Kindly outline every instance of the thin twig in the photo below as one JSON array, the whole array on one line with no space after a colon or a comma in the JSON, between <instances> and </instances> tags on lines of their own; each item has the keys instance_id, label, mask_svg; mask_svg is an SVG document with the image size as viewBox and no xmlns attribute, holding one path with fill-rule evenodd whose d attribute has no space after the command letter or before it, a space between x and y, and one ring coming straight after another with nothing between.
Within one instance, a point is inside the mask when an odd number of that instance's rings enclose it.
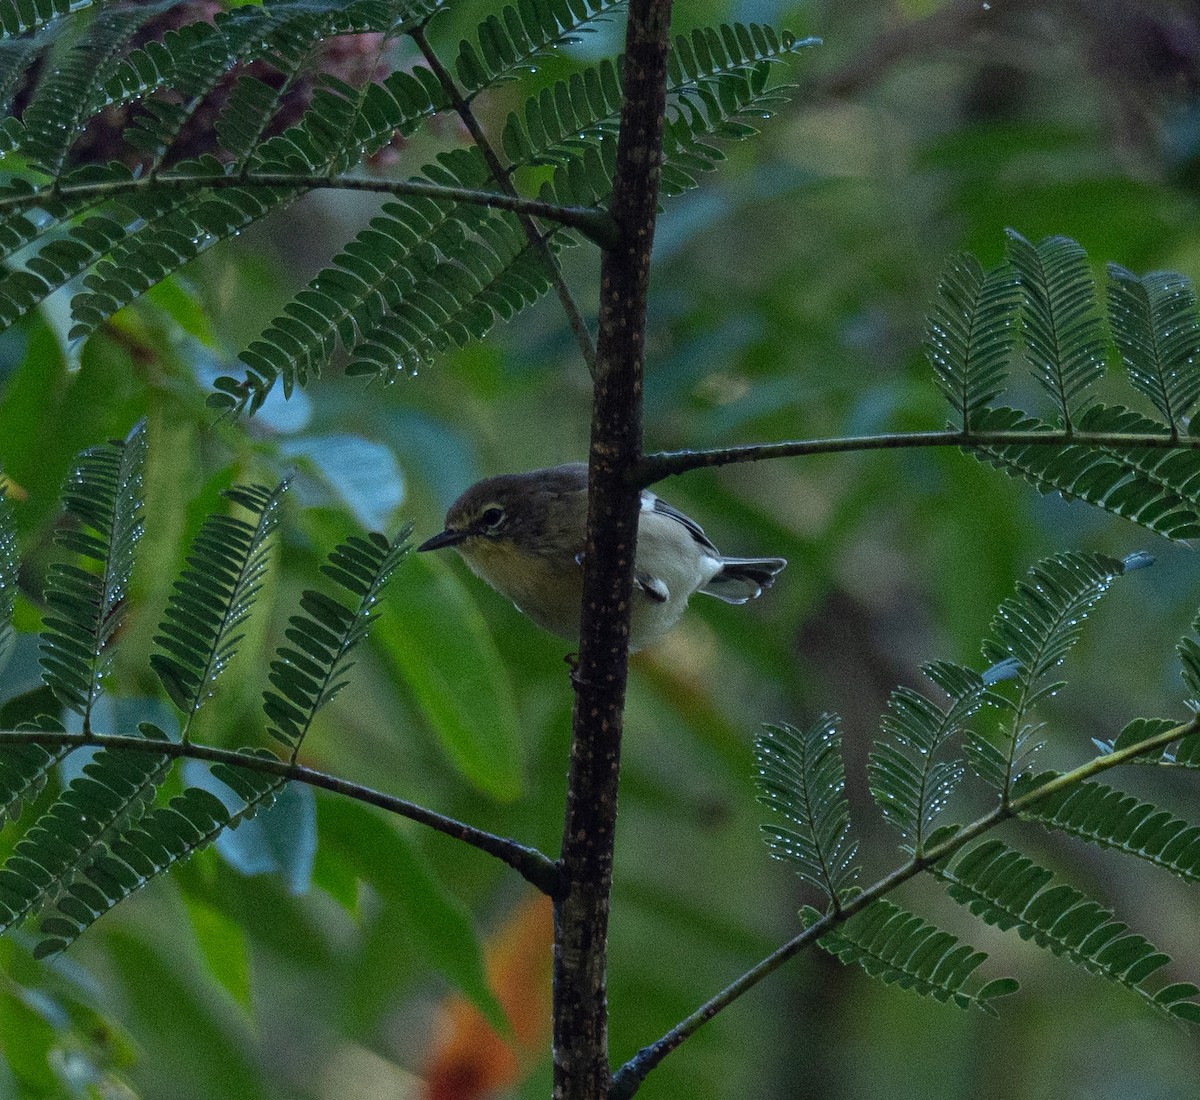
<instances>
[{"instance_id":1,"label":"thin twig","mask_svg":"<svg viewBox=\"0 0 1200 1100\"><path fill-rule=\"evenodd\" d=\"M116 750L148 752L174 758L197 759L253 771L327 790L382 809L417 822L487 853L507 864L543 893L554 896L558 888L559 876L557 865L540 851L456 820L409 801L300 765L286 762L280 759L190 742L162 741L141 736L32 730L0 730L0 746L20 744L58 745L73 748L95 747Z\"/></svg>"},{"instance_id":2,"label":"thin twig","mask_svg":"<svg viewBox=\"0 0 1200 1100\"><path fill-rule=\"evenodd\" d=\"M820 918L711 998L655 1042L641 1049L615 1073L608 1100L627 1100L634 1095L647 1075L701 1026L805 948L877 900L935 864L948 859L973 840L1049 796L1167 745L1200 729L1200 715L1137 744L1093 758L1077 768L1061 774L1021 796L996 806L993 810L925 851L919 859L910 860L847 902Z\"/></svg>"},{"instance_id":3,"label":"thin twig","mask_svg":"<svg viewBox=\"0 0 1200 1100\"><path fill-rule=\"evenodd\" d=\"M1165 428L1163 434L1108 433L1079 431L991 431L965 432L959 429L914 433L898 433L752 444L721 448L652 453L644 456L636 472L636 483L641 487L697 469L791 457L873 450L922 448L951 446L969 448L1012 446L1061 447L1071 445L1129 450L1141 448L1160 450L1183 449L1200 449L1200 437L1171 435Z\"/></svg>"}]
</instances>

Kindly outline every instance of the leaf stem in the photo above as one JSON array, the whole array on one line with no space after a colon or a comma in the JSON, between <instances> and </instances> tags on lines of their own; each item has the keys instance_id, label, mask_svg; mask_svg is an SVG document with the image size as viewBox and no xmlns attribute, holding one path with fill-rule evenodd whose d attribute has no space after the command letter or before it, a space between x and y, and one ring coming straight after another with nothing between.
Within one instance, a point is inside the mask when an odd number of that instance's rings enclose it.
<instances>
[{"instance_id":1,"label":"leaf stem","mask_svg":"<svg viewBox=\"0 0 1200 1100\"><path fill-rule=\"evenodd\" d=\"M1141 742L1092 759L995 808L925 851L921 857L912 859L827 914L775 950L694 1011L655 1042L641 1049L615 1073L608 1100L626 1100L634 1095L647 1075L667 1056L703 1025L799 952L855 914L936 863L948 859L973 840L1045 798L1169 744L1200 729L1200 714L1192 719Z\"/></svg>"},{"instance_id":2,"label":"leaf stem","mask_svg":"<svg viewBox=\"0 0 1200 1100\"><path fill-rule=\"evenodd\" d=\"M191 742L160 741L132 735L26 730L1 730L0 746L23 744L56 745L71 749L89 747L154 753L174 759L194 759L223 764L302 783L348 797L420 823L493 856L511 867L541 892L553 896L558 890L560 876L557 864L536 849L477 828L408 801L299 764L289 763L274 756L264 756Z\"/></svg>"}]
</instances>

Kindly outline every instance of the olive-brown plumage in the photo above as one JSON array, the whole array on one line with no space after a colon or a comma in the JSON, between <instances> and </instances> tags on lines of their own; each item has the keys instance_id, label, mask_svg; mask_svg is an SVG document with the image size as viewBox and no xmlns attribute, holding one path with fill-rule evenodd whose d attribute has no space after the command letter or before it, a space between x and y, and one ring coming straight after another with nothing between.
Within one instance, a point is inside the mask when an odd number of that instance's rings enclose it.
<instances>
[{"instance_id":1,"label":"olive-brown plumage","mask_svg":"<svg viewBox=\"0 0 1200 1100\"><path fill-rule=\"evenodd\" d=\"M542 627L569 639L578 639L587 508L587 466L581 462L551 468L487 478L468 488L448 509L443 530L417 548L422 551L454 546L473 571ZM643 489L638 531L630 642L631 651L651 644L674 625L697 590L731 603L742 603L761 595L787 563L781 558L749 559L724 558L695 522Z\"/></svg>"}]
</instances>

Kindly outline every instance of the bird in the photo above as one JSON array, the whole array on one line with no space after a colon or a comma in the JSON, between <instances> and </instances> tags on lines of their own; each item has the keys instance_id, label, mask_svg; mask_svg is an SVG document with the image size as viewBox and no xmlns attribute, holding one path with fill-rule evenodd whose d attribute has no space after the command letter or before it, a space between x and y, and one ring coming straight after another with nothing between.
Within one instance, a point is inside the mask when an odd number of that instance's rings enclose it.
<instances>
[{"instance_id":1,"label":"bird","mask_svg":"<svg viewBox=\"0 0 1200 1100\"><path fill-rule=\"evenodd\" d=\"M587 465L576 461L553 467L486 478L467 488L447 510L443 530L417 547L418 553L453 547L474 573L507 598L541 628L576 642L579 636L587 508ZM695 591L739 605L760 596L787 564L784 558L728 558L720 553L699 524L645 488L641 491L629 644L630 652L652 645L676 624Z\"/></svg>"}]
</instances>

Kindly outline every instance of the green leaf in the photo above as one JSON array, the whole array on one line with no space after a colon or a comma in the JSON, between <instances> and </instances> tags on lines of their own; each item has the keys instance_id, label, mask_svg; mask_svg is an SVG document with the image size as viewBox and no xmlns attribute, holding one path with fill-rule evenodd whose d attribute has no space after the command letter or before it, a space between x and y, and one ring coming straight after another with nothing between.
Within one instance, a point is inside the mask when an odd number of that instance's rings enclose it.
<instances>
[{"instance_id":1,"label":"green leaf","mask_svg":"<svg viewBox=\"0 0 1200 1100\"><path fill-rule=\"evenodd\" d=\"M187 787L165 805L157 806L141 816L133 826L108 839L107 850L96 855L92 862L81 868L49 916L40 924L43 937L35 949L35 956L41 958L60 953L99 918L168 869L212 843L221 833L251 818L273 800L284 781L246 768L213 765L210 772L233 790L240 801L238 808L230 811L220 799L203 787ZM247 750L248 755L256 755L264 750Z\"/></svg>"},{"instance_id":2,"label":"green leaf","mask_svg":"<svg viewBox=\"0 0 1200 1100\"><path fill-rule=\"evenodd\" d=\"M1093 973L1137 993L1149 1003L1185 1019L1199 1007L1175 1007L1181 996L1190 997L1196 990L1181 994L1181 987L1165 987L1157 996L1143 987L1145 980L1168 964L1171 959L1125 925L1112 919L1114 914L1073 888L1053 882L1054 874L1003 843L991 839L960 853L951 866L939 865L934 871L946 884L949 895L987 923L1003 930L1015 929L1019 935Z\"/></svg>"},{"instance_id":3,"label":"green leaf","mask_svg":"<svg viewBox=\"0 0 1200 1100\"><path fill-rule=\"evenodd\" d=\"M376 606L395 569L405 555L410 528L403 528L392 541L377 533L349 538L333 551L321 571L355 598L347 605L311 589L301 595L301 614L291 616L285 634L291 645L279 647L268 678L276 690L264 692L264 709L270 722L268 732L291 748L293 760L317 712L340 692L347 682L353 649L363 640L376 616Z\"/></svg>"},{"instance_id":4,"label":"green leaf","mask_svg":"<svg viewBox=\"0 0 1200 1100\"><path fill-rule=\"evenodd\" d=\"M473 97L486 88L511 78L529 68L541 57L559 47L579 42L581 34L591 30L588 24L599 20L621 4L622 0L524 0L516 6L505 6L502 12L488 16L476 29L476 42L462 41L454 69L465 93Z\"/></svg>"},{"instance_id":5,"label":"green leaf","mask_svg":"<svg viewBox=\"0 0 1200 1100\"><path fill-rule=\"evenodd\" d=\"M175 583L155 642L159 649L149 660L172 701L185 714L184 735L199 708L212 693L214 683L236 654L242 627L250 613L269 565L271 538L278 523L282 497L289 483L286 479L272 490L262 486L239 486L225 491L223 495L251 513L253 521L220 514L208 516L194 541L179 579Z\"/></svg>"},{"instance_id":6,"label":"green leaf","mask_svg":"<svg viewBox=\"0 0 1200 1100\"><path fill-rule=\"evenodd\" d=\"M14 639L12 621L15 600L19 590L18 568L20 564L17 547L15 524L12 506L6 494L5 486L0 483L0 671L10 658Z\"/></svg>"},{"instance_id":7,"label":"green leaf","mask_svg":"<svg viewBox=\"0 0 1200 1100\"><path fill-rule=\"evenodd\" d=\"M868 974L887 984L892 984L964 1009L975 1007L995 1016L995 1009L991 1002L996 996L1013 991L1018 987L1015 979L1003 979L1001 986L992 981L972 992L966 988L974 972L987 958L986 953L974 949L947 933L885 900L877 900L848 919L837 931L828 933L818 940L819 945L845 963L856 963Z\"/></svg>"},{"instance_id":8,"label":"green leaf","mask_svg":"<svg viewBox=\"0 0 1200 1100\"><path fill-rule=\"evenodd\" d=\"M1148 862L1188 881L1200 881L1200 826L1193 825L1154 805L1100 783L1089 780L1039 800L1020 812L1021 818L1037 821L1047 827ZM1055 776L1053 772L1022 784L1021 791L1033 790Z\"/></svg>"},{"instance_id":9,"label":"green leaf","mask_svg":"<svg viewBox=\"0 0 1200 1100\"><path fill-rule=\"evenodd\" d=\"M1123 749L1141 743L1169 730L1180 726L1179 721L1168 719L1144 718L1137 718L1130 721L1122 730L1112 744L1112 749Z\"/></svg>"},{"instance_id":10,"label":"green leaf","mask_svg":"<svg viewBox=\"0 0 1200 1100\"><path fill-rule=\"evenodd\" d=\"M507 1018L487 983L480 948L467 908L443 886L418 852L391 823L363 805L344 799L318 798L319 829L323 842L335 851L379 893L387 905L395 907L403 914L414 941L419 945L418 954L461 991L502 1035L510 1031Z\"/></svg>"},{"instance_id":11,"label":"green leaf","mask_svg":"<svg viewBox=\"0 0 1200 1100\"><path fill-rule=\"evenodd\" d=\"M55 801L30 827L0 870L3 889L0 901L0 933L19 925L29 915L58 900L107 849L107 844L143 815L170 767L170 758L153 753L106 750L98 752ZM149 739L166 740L162 731L145 723L141 730Z\"/></svg>"},{"instance_id":12,"label":"green leaf","mask_svg":"<svg viewBox=\"0 0 1200 1100\"><path fill-rule=\"evenodd\" d=\"M1013 698L1003 727L991 735L973 731L967 742L968 758L981 778L1006 795L1018 778L1026 772L1040 744L1032 740L1037 728L1029 721L1036 706L1063 686L1063 681L1051 677L1080 638L1083 622L1116 577L1145 563L1141 556L1131 556L1127 562L1099 555L1068 553L1041 560L1018 583L1014 595L1003 602L992 621L983 649L984 659L993 664L1012 661L1015 669Z\"/></svg>"},{"instance_id":13,"label":"green leaf","mask_svg":"<svg viewBox=\"0 0 1200 1100\"><path fill-rule=\"evenodd\" d=\"M755 780L759 802L781 814L793 828L765 825L760 826L773 856L793 862L801 879L822 891L835 904L857 877L857 841L852 839L840 735L835 717L827 715L804 731L789 725L769 726L754 741L757 770Z\"/></svg>"},{"instance_id":14,"label":"green leaf","mask_svg":"<svg viewBox=\"0 0 1200 1100\"><path fill-rule=\"evenodd\" d=\"M416 700L450 760L471 783L492 797L505 802L517 798L522 788L520 742L516 710L507 672L484 618L470 596L446 566L428 560L432 555L410 555L393 581L389 612L376 626L375 637Z\"/></svg>"},{"instance_id":15,"label":"green leaf","mask_svg":"<svg viewBox=\"0 0 1200 1100\"><path fill-rule=\"evenodd\" d=\"M910 841L914 853L920 855L933 823L964 775L964 767L958 757L938 758L948 744L961 736L969 719L978 710L989 693L989 684L978 673L947 662L937 662L924 666L925 674L950 697L946 708L911 688L901 687L892 691L882 723L884 738L876 742L868 760L868 775L872 795L888 820Z\"/></svg>"},{"instance_id":16,"label":"green leaf","mask_svg":"<svg viewBox=\"0 0 1200 1100\"><path fill-rule=\"evenodd\" d=\"M1042 493L1057 491L1068 499L1077 498L1173 539L1184 540L1200 536L1197 511L1200 506L1200 451L1143 447L1106 447L1089 444L1050 445L1019 443L977 446L968 449L980 459L1013 476L1028 480ZM1148 434L1166 437L1161 424L1120 406L1092 406L1074 427L1081 431L1109 434ZM985 409L971 426L976 431L1049 432L1052 426L1011 409Z\"/></svg>"},{"instance_id":17,"label":"green leaf","mask_svg":"<svg viewBox=\"0 0 1200 1100\"><path fill-rule=\"evenodd\" d=\"M971 424L975 414L1003 390L1016 337L1020 296L1017 275L1007 263L984 273L975 257L964 254L952 259L942 272L927 321L926 352L943 393L954 408L958 422L966 430Z\"/></svg>"},{"instance_id":18,"label":"green leaf","mask_svg":"<svg viewBox=\"0 0 1200 1100\"><path fill-rule=\"evenodd\" d=\"M11 745L0 748L0 828L18 818L25 807L39 795L45 786L50 769L65 756L68 750L61 747L45 748L36 744ZM59 719L42 714L32 722L23 722L17 725L17 729L39 729L47 731L63 732L63 727Z\"/></svg>"},{"instance_id":19,"label":"green leaf","mask_svg":"<svg viewBox=\"0 0 1200 1100\"><path fill-rule=\"evenodd\" d=\"M1047 238L1034 246L1011 228L1008 232L1008 257L1022 285L1022 331L1027 361L1035 377L1052 398L1063 426L1069 430L1085 402L1084 394L1104 373L1105 343L1100 312L1097 305L1094 282L1082 247L1065 237Z\"/></svg>"},{"instance_id":20,"label":"green leaf","mask_svg":"<svg viewBox=\"0 0 1200 1100\"><path fill-rule=\"evenodd\" d=\"M72 524L59 531L56 543L81 558L86 565L57 562L48 569L45 599L50 611L44 618L40 660L45 679L63 704L83 716L86 731L112 655L109 646L123 625L136 545L142 534L142 484L146 452L145 422L141 420L124 440L112 442L83 451L63 488L63 507Z\"/></svg>"},{"instance_id":21,"label":"green leaf","mask_svg":"<svg viewBox=\"0 0 1200 1100\"><path fill-rule=\"evenodd\" d=\"M43 64L43 78L38 81L22 114L22 122L26 132L20 151L44 174L56 177L62 170L72 146L82 134L92 113L100 107L98 92L114 70L130 41L148 20L168 5L162 0L149 0L132 7L121 5L92 5L91 19L75 21L76 33L54 36ZM0 21L9 24L0 10Z\"/></svg>"},{"instance_id":22,"label":"green leaf","mask_svg":"<svg viewBox=\"0 0 1200 1100\"><path fill-rule=\"evenodd\" d=\"M188 912L196 942L203 956L208 974L222 987L245 1012L251 1013L253 1009L250 963L246 934L241 924L216 908L195 897L185 896Z\"/></svg>"},{"instance_id":23,"label":"green leaf","mask_svg":"<svg viewBox=\"0 0 1200 1100\"><path fill-rule=\"evenodd\" d=\"M1109 263L1108 305L1110 326L1123 363L1134 386L1149 398L1173 432L1183 432L1200 396L1200 324L1195 291L1189 278L1172 272L1154 272L1140 278L1116 264Z\"/></svg>"}]
</instances>

